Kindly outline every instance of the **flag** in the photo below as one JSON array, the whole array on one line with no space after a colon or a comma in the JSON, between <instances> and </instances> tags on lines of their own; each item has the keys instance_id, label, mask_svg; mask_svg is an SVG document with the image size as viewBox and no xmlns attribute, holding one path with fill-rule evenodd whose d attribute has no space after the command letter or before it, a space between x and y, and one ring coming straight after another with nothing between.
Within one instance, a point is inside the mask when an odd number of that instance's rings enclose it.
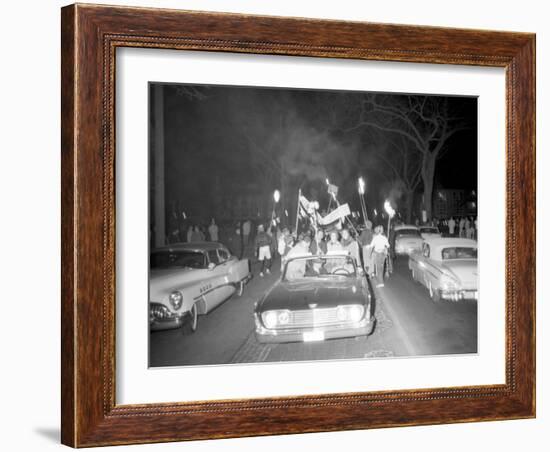
<instances>
[{"instance_id":1,"label":"flag","mask_svg":"<svg viewBox=\"0 0 550 452\"><path fill-rule=\"evenodd\" d=\"M327 192L333 196L336 197L338 193L338 186L334 185L329 183L328 185Z\"/></svg>"},{"instance_id":2,"label":"flag","mask_svg":"<svg viewBox=\"0 0 550 452\"><path fill-rule=\"evenodd\" d=\"M350 211L349 207L347 203L341 205L331 212L324 217L319 220L320 225L326 225L330 224L347 216L350 215Z\"/></svg>"}]
</instances>

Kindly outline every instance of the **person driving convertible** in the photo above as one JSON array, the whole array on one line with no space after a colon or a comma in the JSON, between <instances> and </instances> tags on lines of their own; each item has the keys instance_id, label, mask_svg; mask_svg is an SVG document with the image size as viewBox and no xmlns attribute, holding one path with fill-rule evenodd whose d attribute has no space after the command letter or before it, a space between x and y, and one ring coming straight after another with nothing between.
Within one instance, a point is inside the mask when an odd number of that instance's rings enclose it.
<instances>
[{"instance_id":1,"label":"person driving convertible","mask_svg":"<svg viewBox=\"0 0 550 452\"><path fill-rule=\"evenodd\" d=\"M307 254L297 255L289 260L283 279L286 281L298 281L302 279L334 277L356 277L356 270L352 257L340 253L332 255L315 256Z\"/></svg>"}]
</instances>

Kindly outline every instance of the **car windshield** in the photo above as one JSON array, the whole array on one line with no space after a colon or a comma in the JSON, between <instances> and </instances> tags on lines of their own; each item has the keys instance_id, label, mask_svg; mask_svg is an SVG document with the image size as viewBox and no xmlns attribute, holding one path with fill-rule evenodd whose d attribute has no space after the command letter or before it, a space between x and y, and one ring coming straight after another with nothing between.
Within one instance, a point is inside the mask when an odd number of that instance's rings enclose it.
<instances>
[{"instance_id":1,"label":"car windshield","mask_svg":"<svg viewBox=\"0 0 550 452\"><path fill-rule=\"evenodd\" d=\"M435 228L431 227L427 227L423 228L420 228L420 232L423 233L436 233L440 232Z\"/></svg>"},{"instance_id":2,"label":"car windshield","mask_svg":"<svg viewBox=\"0 0 550 452\"><path fill-rule=\"evenodd\" d=\"M325 278L347 278L356 277L356 268L353 260L350 256L334 255L336 256L326 255L321 256L301 257L289 260L285 267L283 277L283 281L294 281Z\"/></svg>"},{"instance_id":3,"label":"car windshield","mask_svg":"<svg viewBox=\"0 0 550 452\"><path fill-rule=\"evenodd\" d=\"M449 247L442 250L442 260L461 259L473 259L471 258L477 259L477 248L471 247Z\"/></svg>"},{"instance_id":4,"label":"car windshield","mask_svg":"<svg viewBox=\"0 0 550 452\"><path fill-rule=\"evenodd\" d=\"M161 251L152 253L150 257L150 265L152 269L183 268L189 268L198 269L206 267L206 261L204 253L195 251Z\"/></svg>"},{"instance_id":5,"label":"car windshield","mask_svg":"<svg viewBox=\"0 0 550 452\"><path fill-rule=\"evenodd\" d=\"M420 235L420 231L416 229L411 229L402 229L395 231L395 237L397 238L403 236L415 236L419 237Z\"/></svg>"}]
</instances>

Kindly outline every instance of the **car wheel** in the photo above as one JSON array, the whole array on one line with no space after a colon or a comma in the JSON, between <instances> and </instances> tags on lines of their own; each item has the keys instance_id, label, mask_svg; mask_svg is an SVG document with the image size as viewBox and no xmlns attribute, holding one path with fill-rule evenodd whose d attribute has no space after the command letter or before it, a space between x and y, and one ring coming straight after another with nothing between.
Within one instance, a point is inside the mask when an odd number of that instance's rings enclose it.
<instances>
[{"instance_id":1,"label":"car wheel","mask_svg":"<svg viewBox=\"0 0 550 452\"><path fill-rule=\"evenodd\" d=\"M190 311L189 326L189 328L191 332L195 332L197 330L198 324L198 310L195 302L192 307Z\"/></svg>"},{"instance_id":2,"label":"car wheel","mask_svg":"<svg viewBox=\"0 0 550 452\"><path fill-rule=\"evenodd\" d=\"M437 302L441 301L440 300L440 295L438 291L434 289L431 282L429 284L429 293L432 300L432 301Z\"/></svg>"}]
</instances>

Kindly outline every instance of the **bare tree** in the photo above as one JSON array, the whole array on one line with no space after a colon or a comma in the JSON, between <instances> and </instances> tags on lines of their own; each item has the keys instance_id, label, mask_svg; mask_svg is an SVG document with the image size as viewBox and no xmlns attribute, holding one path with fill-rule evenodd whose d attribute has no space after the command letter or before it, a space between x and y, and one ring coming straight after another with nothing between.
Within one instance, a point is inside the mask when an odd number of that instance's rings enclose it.
<instances>
[{"instance_id":1,"label":"bare tree","mask_svg":"<svg viewBox=\"0 0 550 452\"><path fill-rule=\"evenodd\" d=\"M390 181L393 187L397 187L404 197L405 201L406 220L409 224L412 219L414 195L422 181L421 173L422 165L422 154L415 149L406 138L401 135L396 135L386 141L385 147L375 147L373 154L373 158L381 162L381 167L386 179Z\"/></svg>"},{"instance_id":2,"label":"bare tree","mask_svg":"<svg viewBox=\"0 0 550 452\"><path fill-rule=\"evenodd\" d=\"M365 128L372 128L399 137L401 140L390 140L395 152L404 160L394 169L402 176L406 175L404 181L409 188L418 186L417 177L420 176L423 186L423 203L429 220L432 215L432 200L434 176L436 163L450 137L460 131L465 129L465 125L460 116L455 116L449 106L448 97L411 95L401 96L368 93L363 97L349 116L355 119L343 129L348 132ZM391 168L396 166L397 160L393 158L386 159ZM413 151L419 153L419 158L411 158Z\"/></svg>"}]
</instances>

